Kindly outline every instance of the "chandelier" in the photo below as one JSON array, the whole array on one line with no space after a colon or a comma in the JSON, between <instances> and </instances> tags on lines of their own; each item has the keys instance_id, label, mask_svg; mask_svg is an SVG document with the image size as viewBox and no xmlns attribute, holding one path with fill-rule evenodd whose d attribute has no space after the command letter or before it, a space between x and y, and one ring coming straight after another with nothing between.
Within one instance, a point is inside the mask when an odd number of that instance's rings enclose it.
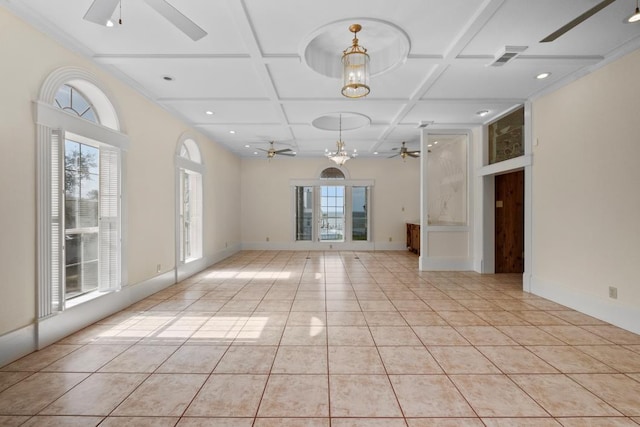
<instances>
[{"instance_id":1,"label":"chandelier","mask_svg":"<svg viewBox=\"0 0 640 427\"><path fill-rule=\"evenodd\" d=\"M340 166L344 165L348 160L356 156L356 151L354 148L354 153L355 154L351 155L346 151L344 142L341 137L341 113L339 119L339 138L337 142L337 152L329 152L326 149L326 156L335 163Z\"/></svg>"},{"instance_id":2,"label":"chandelier","mask_svg":"<svg viewBox=\"0 0 640 427\"><path fill-rule=\"evenodd\" d=\"M353 24L348 28L354 35L352 45L343 51L342 59L343 67L343 86L341 92L346 98L359 98L368 95L370 91L369 82L369 56L366 49L358 45L357 33L363 28L358 24Z\"/></svg>"}]
</instances>

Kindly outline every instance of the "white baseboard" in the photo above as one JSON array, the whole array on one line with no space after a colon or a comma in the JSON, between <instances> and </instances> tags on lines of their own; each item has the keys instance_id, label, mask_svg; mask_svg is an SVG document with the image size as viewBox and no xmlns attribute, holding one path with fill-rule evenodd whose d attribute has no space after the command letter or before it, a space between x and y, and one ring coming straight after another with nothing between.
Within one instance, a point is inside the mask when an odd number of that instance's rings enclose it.
<instances>
[{"instance_id":1,"label":"white baseboard","mask_svg":"<svg viewBox=\"0 0 640 427\"><path fill-rule=\"evenodd\" d=\"M12 362L36 350L41 349L73 333L121 310L143 299L176 283L176 271L173 269L159 275L139 283L127 286L116 292L107 293L44 319L38 322L0 336L0 367ZM180 272L179 276L190 276L240 251L240 245L235 245L217 252L210 257L188 264L188 268Z\"/></svg>"},{"instance_id":2,"label":"white baseboard","mask_svg":"<svg viewBox=\"0 0 640 427\"><path fill-rule=\"evenodd\" d=\"M69 335L125 308L175 283L175 271L171 270L167 272L140 283L127 286L116 292L110 292L67 309L61 312L40 320L38 322L12 332L0 336L0 367L36 350L41 349Z\"/></svg>"},{"instance_id":3,"label":"white baseboard","mask_svg":"<svg viewBox=\"0 0 640 427\"><path fill-rule=\"evenodd\" d=\"M0 336L0 367L1 367L30 353L36 349L36 324L32 324L27 326Z\"/></svg>"},{"instance_id":4,"label":"white baseboard","mask_svg":"<svg viewBox=\"0 0 640 427\"><path fill-rule=\"evenodd\" d=\"M422 271L473 271L473 258L439 257L434 257L420 256L419 269Z\"/></svg>"},{"instance_id":5,"label":"white baseboard","mask_svg":"<svg viewBox=\"0 0 640 427\"><path fill-rule=\"evenodd\" d=\"M555 283L546 282L538 277L532 276L530 285L531 293L545 298L609 323L637 334L640 334L640 307L627 306L623 301L597 297L593 294L581 293L579 289L571 288Z\"/></svg>"},{"instance_id":6,"label":"white baseboard","mask_svg":"<svg viewBox=\"0 0 640 427\"><path fill-rule=\"evenodd\" d=\"M345 242L323 242L301 241L295 242L250 242L242 244L242 250L271 250L294 251L338 251L342 250L347 251L373 251L406 250L406 244L403 242L365 242L361 241Z\"/></svg>"},{"instance_id":7,"label":"white baseboard","mask_svg":"<svg viewBox=\"0 0 640 427\"><path fill-rule=\"evenodd\" d=\"M120 291L108 293L99 297L67 309L57 314L38 321L37 349L41 349L71 334L129 306L134 303L162 290L175 283L175 271L171 270L140 283L123 287Z\"/></svg>"}]
</instances>

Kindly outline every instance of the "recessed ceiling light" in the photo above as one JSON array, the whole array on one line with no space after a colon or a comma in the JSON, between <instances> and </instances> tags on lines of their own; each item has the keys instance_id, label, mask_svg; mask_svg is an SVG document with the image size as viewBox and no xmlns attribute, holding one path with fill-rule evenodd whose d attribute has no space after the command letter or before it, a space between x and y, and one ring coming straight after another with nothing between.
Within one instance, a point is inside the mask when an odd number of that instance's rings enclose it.
<instances>
[{"instance_id":1,"label":"recessed ceiling light","mask_svg":"<svg viewBox=\"0 0 640 427\"><path fill-rule=\"evenodd\" d=\"M207 115L214 115L214 112L209 110L208 110L204 113Z\"/></svg>"},{"instance_id":2,"label":"recessed ceiling light","mask_svg":"<svg viewBox=\"0 0 640 427\"><path fill-rule=\"evenodd\" d=\"M253 154L256 155L260 154L256 151L255 150Z\"/></svg>"},{"instance_id":3,"label":"recessed ceiling light","mask_svg":"<svg viewBox=\"0 0 640 427\"><path fill-rule=\"evenodd\" d=\"M246 148L250 148L250 146L251 145L247 144L243 146Z\"/></svg>"},{"instance_id":4,"label":"recessed ceiling light","mask_svg":"<svg viewBox=\"0 0 640 427\"><path fill-rule=\"evenodd\" d=\"M535 78L540 80L548 78L551 74L550 72L545 72L538 74Z\"/></svg>"},{"instance_id":5,"label":"recessed ceiling light","mask_svg":"<svg viewBox=\"0 0 640 427\"><path fill-rule=\"evenodd\" d=\"M166 75L162 77L165 81L172 81L175 79L171 76Z\"/></svg>"},{"instance_id":6,"label":"recessed ceiling light","mask_svg":"<svg viewBox=\"0 0 640 427\"><path fill-rule=\"evenodd\" d=\"M476 114L481 117L484 117L489 114L489 110L481 110L476 113Z\"/></svg>"},{"instance_id":7,"label":"recessed ceiling light","mask_svg":"<svg viewBox=\"0 0 640 427\"><path fill-rule=\"evenodd\" d=\"M230 130L229 132L230 134L234 134L237 133L233 130Z\"/></svg>"},{"instance_id":8,"label":"recessed ceiling light","mask_svg":"<svg viewBox=\"0 0 640 427\"><path fill-rule=\"evenodd\" d=\"M379 153L377 151L372 154L377 155L379 154Z\"/></svg>"},{"instance_id":9,"label":"recessed ceiling light","mask_svg":"<svg viewBox=\"0 0 640 427\"><path fill-rule=\"evenodd\" d=\"M428 144L427 146L430 148L431 147L433 147L433 144Z\"/></svg>"},{"instance_id":10,"label":"recessed ceiling light","mask_svg":"<svg viewBox=\"0 0 640 427\"><path fill-rule=\"evenodd\" d=\"M113 21L109 19L109 21L108 19L105 25L110 28L114 26L114 25Z\"/></svg>"},{"instance_id":11,"label":"recessed ceiling light","mask_svg":"<svg viewBox=\"0 0 640 427\"><path fill-rule=\"evenodd\" d=\"M434 141L434 144L437 145L438 143L438 141Z\"/></svg>"}]
</instances>

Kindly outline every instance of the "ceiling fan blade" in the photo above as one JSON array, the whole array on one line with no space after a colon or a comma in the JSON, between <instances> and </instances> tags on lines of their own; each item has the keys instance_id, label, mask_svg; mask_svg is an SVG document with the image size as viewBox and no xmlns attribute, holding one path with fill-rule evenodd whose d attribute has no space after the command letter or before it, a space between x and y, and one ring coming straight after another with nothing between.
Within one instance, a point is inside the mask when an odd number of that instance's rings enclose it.
<instances>
[{"instance_id":1,"label":"ceiling fan blade","mask_svg":"<svg viewBox=\"0 0 640 427\"><path fill-rule=\"evenodd\" d=\"M392 158L396 157L400 155L400 153L396 154L393 155L388 157L388 158Z\"/></svg>"},{"instance_id":2,"label":"ceiling fan blade","mask_svg":"<svg viewBox=\"0 0 640 427\"><path fill-rule=\"evenodd\" d=\"M290 148L287 148L285 149L276 150L275 152L277 154L281 154L292 151Z\"/></svg>"},{"instance_id":3,"label":"ceiling fan blade","mask_svg":"<svg viewBox=\"0 0 640 427\"><path fill-rule=\"evenodd\" d=\"M111 18L120 0L94 0L93 2L85 14L83 19L100 25L106 25L107 21Z\"/></svg>"},{"instance_id":4,"label":"ceiling fan blade","mask_svg":"<svg viewBox=\"0 0 640 427\"><path fill-rule=\"evenodd\" d=\"M184 15L165 0L145 0L146 3L157 12L163 16L180 30L193 40L196 41L207 35L207 32L205 31L191 20Z\"/></svg>"},{"instance_id":5,"label":"ceiling fan blade","mask_svg":"<svg viewBox=\"0 0 640 427\"><path fill-rule=\"evenodd\" d=\"M540 41L542 43L552 42L558 38L595 14L606 7L613 3L616 0L604 0L563 26Z\"/></svg>"},{"instance_id":6,"label":"ceiling fan blade","mask_svg":"<svg viewBox=\"0 0 640 427\"><path fill-rule=\"evenodd\" d=\"M420 152L420 150L414 150L410 151L406 151L407 154L419 154Z\"/></svg>"},{"instance_id":7,"label":"ceiling fan blade","mask_svg":"<svg viewBox=\"0 0 640 427\"><path fill-rule=\"evenodd\" d=\"M418 158L420 157L419 154L415 154L415 152L407 152L407 155L413 158Z\"/></svg>"},{"instance_id":8,"label":"ceiling fan blade","mask_svg":"<svg viewBox=\"0 0 640 427\"><path fill-rule=\"evenodd\" d=\"M275 154L286 156L294 157L297 155L294 153L278 153L278 152Z\"/></svg>"}]
</instances>

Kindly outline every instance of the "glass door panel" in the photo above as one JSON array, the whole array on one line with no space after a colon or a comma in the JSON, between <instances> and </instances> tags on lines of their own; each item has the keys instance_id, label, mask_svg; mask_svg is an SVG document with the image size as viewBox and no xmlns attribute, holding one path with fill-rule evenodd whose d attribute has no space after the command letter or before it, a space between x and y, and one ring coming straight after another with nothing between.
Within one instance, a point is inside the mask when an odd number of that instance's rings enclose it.
<instances>
[{"instance_id":1,"label":"glass door panel","mask_svg":"<svg viewBox=\"0 0 640 427\"><path fill-rule=\"evenodd\" d=\"M341 242L345 240L344 232L345 228L345 186L320 186L320 241Z\"/></svg>"},{"instance_id":2,"label":"glass door panel","mask_svg":"<svg viewBox=\"0 0 640 427\"><path fill-rule=\"evenodd\" d=\"M367 187L352 187L351 192L352 190L352 241L364 241L368 240L368 198Z\"/></svg>"}]
</instances>

